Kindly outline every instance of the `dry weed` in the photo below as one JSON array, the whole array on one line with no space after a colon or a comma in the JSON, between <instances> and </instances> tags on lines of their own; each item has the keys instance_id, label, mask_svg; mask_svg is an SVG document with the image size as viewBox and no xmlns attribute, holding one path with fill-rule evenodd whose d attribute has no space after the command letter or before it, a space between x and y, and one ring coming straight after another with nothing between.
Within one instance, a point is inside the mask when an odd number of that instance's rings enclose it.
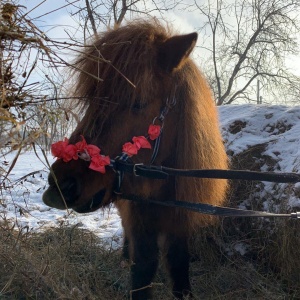
<instances>
[{"instance_id":1,"label":"dry weed","mask_svg":"<svg viewBox=\"0 0 300 300\"><path fill-rule=\"evenodd\" d=\"M120 268L120 256L115 250L104 248L99 238L87 231L77 229L76 227L51 229L41 233L16 232L3 223L1 227L0 257L0 291L1 299L122 299L127 288L127 270Z\"/></svg>"},{"instance_id":2,"label":"dry weed","mask_svg":"<svg viewBox=\"0 0 300 300\"><path fill-rule=\"evenodd\" d=\"M41 233L18 232L8 224L2 223L0 229L0 299L128 299L130 292L129 266L122 268L121 263L120 251L106 248L98 237L89 231L72 227L53 228ZM300 294L299 279L296 268L291 266L296 263L292 259L297 252L291 253L290 245L285 245L282 249L282 253L275 253L273 245L262 245L261 240L252 238L243 241L239 240L240 236L230 236L223 225L218 228L208 228L197 233L191 242L192 257L191 268L191 281L195 299L298 299ZM155 299L172 299L169 283L162 263L152 285L155 293ZM242 255L237 252L230 251L230 245L251 242L258 254L253 255L254 250L250 253ZM291 269L279 268L286 251L292 256L290 260L285 262Z\"/></svg>"}]
</instances>

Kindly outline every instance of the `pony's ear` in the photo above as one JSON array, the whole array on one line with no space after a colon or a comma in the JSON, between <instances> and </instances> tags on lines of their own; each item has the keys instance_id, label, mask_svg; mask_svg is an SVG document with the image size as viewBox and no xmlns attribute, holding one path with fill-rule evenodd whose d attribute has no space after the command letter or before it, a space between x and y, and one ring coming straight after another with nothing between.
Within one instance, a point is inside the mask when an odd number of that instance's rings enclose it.
<instances>
[{"instance_id":1,"label":"pony's ear","mask_svg":"<svg viewBox=\"0 0 300 300\"><path fill-rule=\"evenodd\" d=\"M171 72L175 69L179 69L185 60L189 55L193 49L196 43L198 35L196 32L190 34L184 35L175 36L168 39L159 47L158 54L158 63L161 68L167 72Z\"/></svg>"}]
</instances>

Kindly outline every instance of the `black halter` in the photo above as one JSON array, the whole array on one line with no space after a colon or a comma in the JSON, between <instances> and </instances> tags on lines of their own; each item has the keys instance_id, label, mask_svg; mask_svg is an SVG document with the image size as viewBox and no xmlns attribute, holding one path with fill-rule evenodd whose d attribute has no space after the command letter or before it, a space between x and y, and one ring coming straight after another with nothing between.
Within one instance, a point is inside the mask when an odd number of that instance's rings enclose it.
<instances>
[{"instance_id":1,"label":"black halter","mask_svg":"<svg viewBox=\"0 0 300 300\"><path fill-rule=\"evenodd\" d=\"M153 165L158 153L163 132L164 122L165 118L168 113L176 104L175 93L172 98L167 98L166 104L161 110L159 115L153 119L153 124L159 122L161 126L161 132L154 144L153 151L149 165L139 164L134 164L129 156L124 153L112 160L110 165L117 174L115 184L114 193L118 195L122 195L122 199L141 203L146 201L149 203L166 206L179 207L200 213L214 215L230 217L285 217L296 219L300 219L300 212L296 212L287 214L282 214L243 210L233 208L221 207L200 203L193 203L182 201L173 200L164 202L153 199L144 199L135 195L124 195L121 191L121 187L125 172L137 176L142 176L148 178L165 179L171 176L179 176L205 178L235 179L250 180L257 180L275 182L300 182L300 175L293 173L256 172L235 170L180 170L159 166Z\"/></svg>"}]
</instances>

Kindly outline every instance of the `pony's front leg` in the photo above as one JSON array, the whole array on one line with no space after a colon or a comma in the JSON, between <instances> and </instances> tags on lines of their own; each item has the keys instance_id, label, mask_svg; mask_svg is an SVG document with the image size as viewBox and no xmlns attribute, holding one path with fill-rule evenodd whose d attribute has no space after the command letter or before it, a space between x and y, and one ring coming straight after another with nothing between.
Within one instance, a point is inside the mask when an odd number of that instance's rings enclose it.
<instances>
[{"instance_id":1,"label":"pony's front leg","mask_svg":"<svg viewBox=\"0 0 300 300\"><path fill-rule=\"evenodd\" d=\"M123 259L128 262L130 258L129 249L129 241L125 233L124 238L124 239L122 251L122 259Z\"/></svg>"},{"instance_id":2,"label":"pony's front leg","mask_svg":"<svg viewBox=\"0 0 300 300\"><path fill-rule=\"evenodd\" d=\"M152 298L152 289L150 286L156 272L158 265L158 260L159 252L157 242L157 233L145 233L139 232L138 234L134 233L130 236L129 240L130 254L132 262L131 271L132 288L131 292L133 300L144 300Z\"/></svg>"},{"instance_id":3,"label":"pony's front leg","mask_svg":"<svg viewBox=\"0 0 300 300\"><path fill-rule=\"evenodd\" d=\"M190 258L187 238L185 237L168 236L167 239L167 266L169 270L170 275L173 282L173 286L172 290L173 292L173 296L177 299L182 299L186 296L192 297L190 282L189 277L189 264Z\"/></svg>"}]
</instances>

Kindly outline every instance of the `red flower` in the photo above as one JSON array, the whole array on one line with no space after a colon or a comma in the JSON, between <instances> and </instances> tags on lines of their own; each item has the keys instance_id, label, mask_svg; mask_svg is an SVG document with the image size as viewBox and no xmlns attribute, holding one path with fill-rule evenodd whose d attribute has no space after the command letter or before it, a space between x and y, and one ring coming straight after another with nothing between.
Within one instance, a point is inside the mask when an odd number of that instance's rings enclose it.
<instances>
[{"instance_id":1,"label":"red flower","mask_svg":"<svg viewBox=\"0 0 300 300\"><path fill-rule=\"evenodd\" d=\"M151 149L151 146L147 139L143 136L138 136L140 137L133 137L133 139L132 139L138 150L141 148L144 148Z\"/></svg>"},{"instance_id":2,"label":"red flower","mask_svg":"<svg viewBox=\"0 0 300 300\"><path fill-rule=\"evenodd\" d=\"M125 153L130 157L133 155L136 155L139 149L137 148L136 144L130 143L132 142L128 142L124 144L122 150Z\"/></svg>"},{"instance_id":3,"label":"red flower","mask_svg":"<svg viewBox=\"0 0 300 300\"><path fill-rule=\"evenodd\" d=\"M73 159L76 160L78 159L77 152L77 148L73 145L69 144L69 140L66 138L62 141L60 141L55 143L51 145L51 152L53 156L63 160L64 162L68 162Z\"/></svg>"},{"instance_id":4,"label":"red flower","mask_svg":"<svg viewBox=\"0 0 300 300\"><path fill-rule=\"evenodd\" d=\"M97 146L90 144L86 146L86 150L88 154L92 157L100 154L100 148L97 147Z\"/></svg>"},{"instance_id":5,"label":"red flower","mask_svg":"<svg viewBox=\"0 0 300 300\"><path fill-rule=\"evenodd\" d=\"M81 135L82 141L76 143L75 145L79 153L80 152L84 152L85 148L86 150L87 144L87 143L84 137Z\"/></svg>"},{"instance_id":6,"label":"red flower","mask_svg":"<svg viewBox=\"0 0 300 300\"><path fill-rule=\"evenodd\" d=\"M72 160L72 159L76 160L78 159L77 150L76 146L71 144L70 144L65 147L63 152L61 156L64 162L68 162Z\"/></svg>"},{"instance_id":7,"label":"red flower","mask_svg":"<svg viewBox=\"0 0 300 300\"><path fill-rule=\"evenodd\" d=\"M82 141L76 143L75 145L79 153L80 152L87 152L91 157L100 153L100 148L99 148L96 146L91 144L87 144L87 143L84 137L82 136L81 135Z\"/></svg>"},{"instance_id":8,"label":"red flower","mask_svg":"<svg viewBox=\"0 0 300 300\"><path fill-rule=\"evenodd\" d=\"M91 158L91 162L89 166L89 168L95 171L99 172L103 174L105 173L105 166L110 164L110 158L107 156L102 156L99 154L100 155L96 155Z\"/></svg>"},{"instance_id":9,"label":"red flower","mask_svg":"<svg viewBox=\"0 0 300 300\"><path fill-rule=\"evenodd\" d=\"M151 124L148 129L148 132L150 140L155 140L160 135L161 131L161 127L162 126L158 125Z\"/></svg>"},{"instance_id":10,"label":"red flower","mask_svg":"<svg viewBox=\"0 0 300 300\"><path fill-rule=\"evenodd\" d=\"M51 146L51 152L54 157L61 158L62 154L63 154L64 150L68 144L69 142L67 138L66 137L63 141L59 141L55 143L54 142Z\"/></svg>"}]
</instances>

